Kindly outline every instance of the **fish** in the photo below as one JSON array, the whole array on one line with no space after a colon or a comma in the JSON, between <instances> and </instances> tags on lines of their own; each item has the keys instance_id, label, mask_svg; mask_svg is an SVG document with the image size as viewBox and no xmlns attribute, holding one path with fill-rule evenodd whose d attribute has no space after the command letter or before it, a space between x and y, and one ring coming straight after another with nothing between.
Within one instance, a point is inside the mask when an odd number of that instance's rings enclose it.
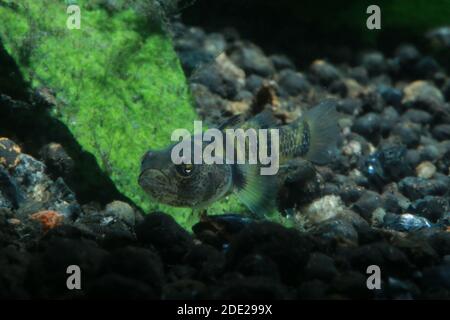
<instances>
[{"instance_id":1,"label":"fish","mask_svg":"<svg viewBox=\"0 0 450 320\"><path fill-rule=\"evenodd\" d=\"M161 150L148 150L141 159L141 168L138 182L142 189L155 201L177 207L187 207L196 210L204 210L213 203L235 192L240 201L248 208L254 218L264 218L277 210L276 202L278 185L276 175L262 175L260 171L261 164L238 163L208 164L198 164L188 163L174 164L171 159L172 150L176 143ZM241 115L234 116L217 128L222 131L228 128L278 129L279 137L279 165L283 166L291 160L297 158L302 158L318 165L323 165L329 162L335 154L340 131L338 124L339 114L336 110L336 102L332 100L325 100L308 110L297 119L289 124L283 125L277 125L276 119L270 111L265 111L247 120Z\"/></svg>"}]
</instances>

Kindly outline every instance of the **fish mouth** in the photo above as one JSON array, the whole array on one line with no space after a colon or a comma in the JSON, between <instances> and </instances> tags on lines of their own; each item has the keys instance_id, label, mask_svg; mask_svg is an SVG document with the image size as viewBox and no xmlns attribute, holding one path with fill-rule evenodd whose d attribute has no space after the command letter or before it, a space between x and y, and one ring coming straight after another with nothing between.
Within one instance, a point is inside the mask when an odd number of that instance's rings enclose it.
<instances>
[{"instance_id":1,"label":"fish mouth","mask_svg":"<svg viewBox=\"0 0 450 320\"><path fill-rule=\"evenodd\" d=\"M154 169L146 169L141 172L138 179L138 183L145 191L151 195L166 193L171 194L176 193L175 186L170 183L170 179L162 171Z\"/></svg>"}]
</instances>

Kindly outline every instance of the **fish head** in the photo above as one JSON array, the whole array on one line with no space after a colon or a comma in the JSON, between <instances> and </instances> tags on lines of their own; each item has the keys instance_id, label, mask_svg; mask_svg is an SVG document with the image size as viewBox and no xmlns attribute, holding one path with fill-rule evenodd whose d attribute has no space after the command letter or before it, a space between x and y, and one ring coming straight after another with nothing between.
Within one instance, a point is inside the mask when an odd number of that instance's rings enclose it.
<instances>
[{"instance_id":1,"label":"fish head","mask_svg":"<svg viewBox=\"0 0 450 320\"><path fill-rule=\"evenodd\" d=\"M178 207L201 208L213 202L225 194L231 186L231 170L229 166L225 164L193 164L187 163L175 164L171 158L171 147L157 151L148 151L143 157L141 164L141 170L138 183L150 197L158 202Z\"/></svg>"}]
</instances>

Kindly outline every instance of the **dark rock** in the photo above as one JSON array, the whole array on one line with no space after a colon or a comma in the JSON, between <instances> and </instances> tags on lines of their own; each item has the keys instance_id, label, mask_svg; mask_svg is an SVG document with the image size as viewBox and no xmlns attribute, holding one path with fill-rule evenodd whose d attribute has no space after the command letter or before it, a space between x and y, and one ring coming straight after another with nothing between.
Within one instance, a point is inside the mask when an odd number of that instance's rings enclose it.
<instances>
[{"instance_id":1,"label":"dark rock","mask_svg":"<svg viewBox=\"0 0 450 320\"><path fill-rule=\"evenodd\" d=\"M2 246L0 253L0 299L29 299L30 297L26 289L25 282L28 267L30 259L30 256L27 252L18 250L13 246Z\"/></svg>"},{"instance_id":2,"label":"dark rock","mask_svg":"<svg viewBox=\"0 0 450 320\"><path fill-rule=\"evenodd\" d=\"M94 299L128 299L126 300L156 299L160 298L151 287L144 283L132 278L112 273L102 275L87 289L87 297Z\"/></svg>"},{"instance_id":3,"label":"dark rock","mask_svg":"<svg viewBox=\"0 0 450 320\"><path fill-rule=\"evenodd\" d=\"M386 212L396 213L399 214L403 212L406 208L404 207L408 204L409 206L410 201L405 197L401 194L397 192L393 192L389 190L383 193L381 197L382 203L382 205Z\"/></svg>"},{"instance_id":4,"label":"dark rock","mask_svg":"<svg viewBox=\"0 0 450 320\"><path fill-rule=\"evenodd\" d=\"M197 278L201 280L211 280L215 279L220 276L223 272L225 263L225 258L222 253L215 248L211 246L207 245L195 245L189 251L184 258L184 262L191 266L197 270Z\"/></svg>"},{"instance_id":5,"label":"dark rock","mask_svg":"<svg viewBox=\"0 0 450 320\"><path fill-rule=\"evenodd\" d=\"M342 200L347 204L352 203L358 200L362 195L365 189L353 183L347 183L339 186L339 191L338 193Z\"/></svg>"},{"instance_id":6,"label":"dark rock","mask_svg":"<svg viewBox=\"0 0 450 320\"><path fill-rule=\"evenodd\" d=\"M360 66L355 66L357 67L351 68L348 72L348 76L351 78L355 79L358 83L363 84L367 84L369 80L368 73L368 72L364 67Z\"/></svg>"},{"instance_id":7,"label":"dark rock","mask_svg":"<svg viewBox=\"0 0 450 320\"><path fill-rule=\"evenodd\" d=\"M393 128L398 121L399 117L400 117L398 112L397 112L395 108L391 107L388 107L383 110L381 117L380 129L383 136L387 136Z\"/></svg>"},{"instance_id":8,"label":"dark rock","mask_svg":"<svg viewBox=\"0 0 450 320\"><path fill-rule=\"evenodd\" d=\"M385 292L389 299L404 300L411 300L416 298L419 296L420 292L419 288L411 281L407 280L403 280L393 277L389 277L386 285Z\"/></svg>"},{"instance_id":9,"label":"dark rock","mask_svg":"<svg viewBox=\"0 0 450 320\"><path fill-rule=\"evenodd\" d=\"M205 284L199 281L190 279L182 279L184 280L179 280L166 285L163 290L162 299L165 300L191 300L206 299L210 296L208 293L207 288Z\"/></svg>"},{"instance_id":10,"label":"dark rock","mask_svg":"<svg viewBox=\"0 0 450 320\"><path fill-rule=\"evenodd\" d=\"M198 109L199 116L207 119L211 119L212 121L216 119L219 124L223 121L223 112L226 108L228 102L222 98L218 95L210 92L208 88L200 84L191 84L190 88L191 88L192 93L195 98L195 102Z\"/></svg>"},{"instance_id":11,"label":"dark rock","mask_svg":"<svg viewBox=\"0 0 450 320\"><path fill-rule=\"evenodd\" d=\"M271 76L275 71L274 65L270 59L266 57L260 48L254 45L246 44L237 47L233 50L230 56L231 60L238 66L242 69L249 74L256 74L265 77Z\"/></svg>"},{"instance_id":12,"label":"dark rock","mask_svg":"<svg viewBox=\"0 0 450 320\"><path fill-rule=\"evenodd\" d=\"M290 298L290 295L286 288L277 282L275 282L271 279L255 277L247 277L249 278L230 280L224 283L214 292L213 297L214 299L227 300L233 299L244 300L281 300Z\"/></svg>"},{"instance_id":13,"label":"dark rock","mask_svg":"<svg viewBox=\"0 0 450 320\"><path fill-rule=\"evenodd\" d=\"M210 53L206 52L203 50L198 49L196 50L186 50L178 51L178 55L180 59L183 69L188 76L189 76L195 71L202 66L210 64L214 62L214 56Z\"/></svg>"},{"instance_id":14,"label":"dark rock","mask_svg":"<svg viewBox=\"0 0 450 320\"><path fill-rule=\"evenodd\" d=\"M380 128L381 119L379 114L374 113L369 113L357 118L352 128L352 130L360 134L369 139L372 139L379 132Z\"/></svg>"},{"instance_id":15,"label":"dark rock","mask_svg":"<svg viewBox=\"0 0 450 320\"><path fill-rule=\"evenodd\" d=\"M448 255L450 254L450 233L448 232L440 232L433 234L430 238L430 242L433 247L441 256Z\"/></svg>"},{"instance_id":16,"label":"dark rock","mask_svg":"<svg viewBox=\"0 0 450 320\"><path fill-rule=\"evenodd\" d=\"M244 90L240 90L235 97L236 100L239 101L251 101L253 99L253 95L250 91Z\"/></svg>"},{"instance_id":17,"label":"dark rock","mask_svg":"<svg viewBox=\"0 0 450 320\"><path fill-rule=\"evenodd\" d=\"M370 52L363 54L361 58L361 62L362 66L366 68L370 76L374 76L379 75L383 73L387 70L387 65L384 56L381 52Z\"/></svg>"},{"instance_id":18,"label":"dark rock","mask_svg":"<svg viewBox=\"0 0 450 320\"><path fill-rule=\"evenodd\" d=\"M298 298L300 299L313 300L322 299L326 298L326 294L328 290L329 286L324 282L320 280L316 279L312 280L303 282L300 286L298 290Z\"/></svg>"},{"instance_id":19,"label":"dark rock","mask_svg":"<svg viewBox=\"0 0 450 320\"><path fill-rule=\"evenodd\" d=\"M316 175L316 171L309 161L302 160L295 161L291 161L286 174L286 178L280 192L279 202L282 207L292 208L299 205L303 205L309 203L320 195L321 191L321 187Z\"/></svg>"},{"instance_id":20,"label":"dark rock","mask_svg":"<svg viewBox=\"0 0 450 320\"><path fill-rule=\"evenodd\" d=\"M99 272L101 274L114 274L133 279L141 283L144 283L153 290L155 297L160 296L163 284L164 284L164 274L163 265L158 255L148 249L133 247L126 247L114 251L102 262L102 266Z\"/></svg>"},{"instance_id":21,"label":"dark rock","mask_svg":"<svg viewBox=\"0 0 450 320\"><path fill-rule=\"evenodd\" d=\"M400 122L392 129L392 134L398 136L402 144L406 145L409 148L414 148L420 143L421 127L420 125L415 123L409 122Z\"/></svg>"},{"instance_id":22,"label":"dark rock","mask_svg":"<svg viewBox=\"0 0 450 320\"><path fill-rule=\"evenodd\" d=\"M400 145L398 146L387 147L368 156L364 161L362 171L369 179L373 183L377 186L380 186L389 181L397 181L408 174L412 173L411 168L405 164L407 158L405 158L407 149L404 146Z\"/></svg>"},{"instance_id":23,"label":"dark rock","mask_svg":"<svg viewBox=\"0 0 450 320\"><path fill-rule=\"evenodd\" d=\"M449 188L448 181L435 179L426 179L415 177L406 177L399 182L399 190L407 197L412 200L416 200L424 197L428 195L432 195L441 196L447 192Z\"/></svg>"},{"instance_id":24,"label":"dark rock","mask_svg":"<svg viewBox=\"0 0 450 320\"><path fill-rule=\"evenodd\" d=\"M193 241L191 236L188 232L178 225L172 217L166 214L159 212L155 212L146 215L143 222L136 226L136 234L138 241L146 245L150 245L154 246L163 259L165 263L175 263L181 261L184 256L192 245Z\"/></svg>"},{"instance_id":25,"label":"dark rock","mask_svg":"<svg viewBox=\"0 0 450 320\"><path fill-rule=\"evenodd\" d=\"M250 224L255 222L253 219L246 217L241 214L224 214L220 215L208 216L202 218L201 221L194 225L192 229L198 239L221 250L229 245L230 239Z\"/></svg>"},{"instance_id":26,"label":"dark rock","mask_svg":"<svg viewBox=\"0 0 450 320\"><path fill-rule=\"evenodd\" d=\"M363 194L358 200L352 207L353 210L361 215L366 221L370 221L372 212L377 208L381 206L381 199L379 194L375 192L367 190Z\"/></svg>"},{"instance_id":27,"label":"dark rock","mask_svg":"<svg viewBox=\"0 0 450 320\"><path fill-rule=\"evenodd\" d=\"M384 100L385 101L387 105L398 107L401 103L403 97L403 93L399 90L390 86L380 85L378 88L378 92Z\"/></svg>"},{"instance_id":28,"label":"dark rock","mask_svg":"<svg viewBox=\"0 0 450 320\"><path fill-rule=\"evenodd\" d=\"M341 97L347 97L348 94L349 96L349 89L346 83L341 79L333 81L331 84L330 84L328 89L330 92L331 93L337 95Z\"/></svg>"},{"instance_id":29,"label":"dark rock","mask_svg":"<svg viewBox=\"0 0 450 320\"><path fill-rule=\"evenodd\" d=\"M448 199L440 197L430 196L425 197L417 200L412 203L408 209L409 212L422 216L433 222L437 222L442 216L446 212L450 210L450 205Z\"/></svg>"},{"instance_id":30,"label":"dark rock","mask_svg":"<svg viewBox=\"0 0 450 320\"><path fill-rule=\"evenodd\" d=\"M331 290L348 298L359 299L367 299L372 297L373 293L372 291L367 289L366 280L367 282L367 277L361 273L353 271L350 271L337 276L331 284Z\"/></svg>"},{"instance_id":31,"label":"dark rock","mask_svg":"<svg viewBox=\"0 0 450 320\"><path fill-rule=\"evenodd\" d=\"M338 273L334 263L333 259L326 255L321 253L316 252L311 254L307 264L304 271L305 277L308 279L318 279L326 281L332 280Z\"/></svg>"},{"instance_id":32,"label":"dark rock","mask_svg":"<svg viewBox=\"0 0 450 320\"><path fill-rule=\"evenodd\" d=\"M420 232L411 232L408 237L394 237L390 243L406 254L411 262L417 267L421 268L428 265L433 265L439 261L439 257L437 253L427 240L422 235L421 237Z\"/></svg>"},{"instance_id":33,"label":"dark rock","mask_svg":"<svg viewBox=\"0 0 450 320\"><path fill-rule=\"evenodd\" d=\"M362 102L358 99L351 98L347 98L345 99L339 100L337 106L337 111L352 115L358 114L361 111L362 107Z\"/></svg>"},{"instance_id":34,"label":"dark rock","mask_svg":"<svg viewBox=\"0 0 450 320\"><path fill-rule=\"evenodd\" d=\"M441 68L437 61L433 58L429 56L424 56L426 57L423 57L415 64L414 69L416 76L421 79L428 79L432 77L438 72L439 72Z\"/></svg>"},{"instance_id":35,"label":"dark rock","mask_svg":"<svg viewBox=\"0 0 450 320\"><path fill-rule=\"evenodd\" d=\"M327 241L333 241L342 242L346 244L358 244L358 234L354 227L352 223L343 219L337 218L333 218L325 221L315 228L314 233L317 237L321 238Z\"/></svg>"},{"instance_id":36,"label":"dark rock","mask_svg":"<svg viewBox=\"0 0 450 320\"><path fill-rule=\"evenodd\" d=\"M226 46L226 42L225 38L222 34L218 33L208 33L204 39L203 47L205 51L206 51L215 57L216 57L225 52Z\"/></svg>"},{"instance_id":37,"label":"dark rock","mask_svg":"<svg viewBox=\"0 0 450 320\"><path fill-rule=\"evenodd\" d=\"M127 203L120 201L113 201L106 206L105 211L105 215L114 217L125 222L130 226L135 226L136 223L142 221L143 217L139 214Z\"/></svg>"},{"instance_id":38,"label":"dark rock","mask_svg":"<svg viewBox=\"0 0 450 320\"><path fill-rule=\"evenodd\" d=\"M428 82L419 80L413 82L404 88L404 97L402 101L403 104L408 107L413 107L422 108L426 110L433 110L439 107L444 101L443 95L440 90L433 85Z\"/></svg>"},{"instance_id":39,"label":"dark rock","mask_svg":"<svg viewBox=\"0 0 450 320\"><path fill-rule=\"evenodd\" d=\"M11 208L17 209L25 200L25 195L19 187L15 179L12 178L7 170L0 165L0 208L8 208L13 209Z\"/></svg>"},{"instance_id":40,"label":"dark rock","mask_svg":"<svg viewBox=\"0 0 450 320\"><path fill-rule=\"evenodd\" d=\"M73 160L67 153L61 144L57 143L51 143L46 145L41 149L40 154L49 171L56 177L61 176L65 178L70 177L73 171L75 164Z\"/></svg>"},{"instance_id":41,"label":"dark rock","mask_svg":"<svg viewBox=\"0 0 450 320\"><path fill-rule=\"evenodd\" d=\"M426 34L426 38L429 40L432 45L442 48L449 48L450 46L450 27L446 26L442 26L444 27L440 27L433 29Z\"/></svg>"},{"instance_id":42,"label":"dark rock","mask_svg":"<svg viewBox=\"0 0 450 320\"><path fill-rule=\"evenodd\" d=\"M197 83L203 85L208 88L211 92L219 95L223 98L231 100L235 97L239 89L239 85L236 79L234 79L230 76L219 71L216 66L212 65L211 66L205 67L199 72L196 73L193 77L191 81L193 83Z\"/></svg>"},{"instance_id":43,"label":"dark rock","mask_svg":"<svg viewBox=\"0 0 450 320\"><path fill-rule=\"evenodd\" d=\"M436 266L427 268L423 271L423 280L424 285L428 287L436 288L443 287L450 291L450 269L448 265L440 265Z\"/></svg>"},{"instance_id":44,"label":"dark rock","mask_svg":"<svg viewBox=\"0 0 450 320\"><path fill-rule=\"evenodd\" d=\"M246 87L250 92L255 93L263 86L264 82L264 78L261 77L257 75L251 74L253 75L249 75L246 80Z\"/></svg>"},{"instance_id":45,"label":"dark rock","mask_svg":"<svg viewBox=\"0 0 450 320\"><path fill-rule=\"evenodd\" d=\"M295 230L285 228L275 223L265 222L255 224L251 224L234 238L227 253L227 265L230 267L236 267L244 257L250 254L258 254L266 256L276 264L280 273L280 276L283 282L290 285L298 283L302 270L307 261L309 253L312 248L312 244L307 236L301 234Z\"/></svg>"},{"instance_id":46,"label":"dark rock","mask_svg":"<svg viewBox=\"0 0 450 320\"><path fill-rule=\"evenodd\" d=\"M443 85L442 92L444 96L444 98L446 101L450 101L450 81L448 81Z\"/></svg>"},{"instance_id":47,"label":"dark rock","mask_svg":"<svg viewBox=\"0 0 450 320\"><path fill-rule=\"evenodd\" d=\"M415 46L409 44L405 44L398 47L395 52L395 57L399 62L401 66L406 67L410 67L412 63L413 63L419 60L420 56L420 52L418 50Z\"/></svg>"},{"instance_id":48,"label":"dark rock","mask_svg":"<svg viewBox=\"0 0 450 320\"><path fill-rule=\"evenodd\" d=\"M97 278L100 268L102 260L107 256L107 252L99 248L96 243L90 240L80 239L72 239L52 237L40 245L41 248L39 252L33 256L27 277L27 286L30 290L32 296L41 297L52 298L73 297L77 295L77 290L68 290L66 285L67 277L66 271L69 265L77 265L81 268L84 283L90 283Z\"/></svg>"},{"instance_id":49,"label":"dark rock","mask_svg":"<svg viewBox=\"0 0 450 320\"><path fill-rule=\"evenodd\" d=\"M251 276L258 277L263 277L278 280L280 279L278 268L276 264L269 258L265 256L258 254L250 254L243 258L241 262L240 261L236 268L236 271L247 277Z\"/></svg>"},{"instance_id":50,"label":"dark rock","mask_svg":"<svg viewBox=\"0 0 450 320\"><path fill-rule=\"evenodd\" d=\"M295 96L300 94L305 93L310 89L310 85L305 77L301 74L292 70L287 69L280 72L279 84L282 89L286 91L288 95Z\"/></svg>"},{"instance_id":51,"label":"dark rock","mask_svg":"<svg viewBox=\"0 0 450 320\"><path fill-rule=\"evenodd\" d=\"M421 161L421 155L419 151L415 149L408 149L405 158L405 160L408 165L408 167L413 168L417 167Z\"/></svg>"},{"instance_id":52,"label":"dark rock","mask_svg":"<svg viewBox=\"0 0 450 320\"><path fill-rule=\"evenodd\" d=\"M422 124L429 124L432 120L432 115L427 112L422 110L416 109L409 109L402 115L402 119L412 122Z\"/></svg>"},{"instance_id":53,"label":"dark rock","mask_svg":"<svg viewBox=\"0 0 450 320\"><path fill-rule=\"evenodd\" d=\"M450 140L450 124L438 124L440 125L436 125L432 130L432 133L434 137L438 140L442 141L443 140Z\"/></svg>"},{"instance_id":54,"label":"dark rock","mask_svg":"<svg viewBox=\"0 0 450 320\"><path fill-rule=\"evenodd\" d=\"M344 256L351 264L354 269L362 273L366 273L368 266L375 265L379 266L382 271L386 274L393 275L408 275L412 270L413 266L406 255L399 249L385 242L377 242L354 248L341 248L339 254Z\"/></svg>"},{"instance_id":55,"label":"dark rock","mask_svg":"<svg viewBox=\"0 0 450 320\"><path fill-rule=\"evenodd\" d=\"M437 160L441 155L441 154L438 148L430 142L430 144L427 143L427 144L423 146L424 147L419 150L420 156L420 160L423 161L429 161L433 162Z\"/></svg>"},{"instance_id":56,"label":"dark rock","mask_svg":"<svg viewBox=\"0 0 450 320\"><path fill-rule=\"evenodd\" d=\"M367 90L362 92L359 96L360 97L362 102L362 106L364 113L368 113L373 112L380 113L384 110L385 104L385 102L381 95L375 90Z\"/></svg>"},{"instance_id":57,"label":"dark rock","mask_svg":"<svg viewBox=\"0 0 450 320\"><path fill-rule=\"evenodd\" d=\"M295 69L295 65L294 64L287 56L278 54L274 54L276 55L271 55L270 58L272 62L276 69L280 71L284 69Z\"/></svg>"},{"instance_id":58,"label":"dark rock","mask_svg":"<svg viewBox=\"0 0 450 320\"><path fill-rule=\"evenodd\" d=\"M312 63L310 70L311 76L311 77L318 82L323 85L328 86L334 81L340 78L341 76L339 71L331 64L325 61L321 60L317 60Z\"/></svg>"}]
</instances>

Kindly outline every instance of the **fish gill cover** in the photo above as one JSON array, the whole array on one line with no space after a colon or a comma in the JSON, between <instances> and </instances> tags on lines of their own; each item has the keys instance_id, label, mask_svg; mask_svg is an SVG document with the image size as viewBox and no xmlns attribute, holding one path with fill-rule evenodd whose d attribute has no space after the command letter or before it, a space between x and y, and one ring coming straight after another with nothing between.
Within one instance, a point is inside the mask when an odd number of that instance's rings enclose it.
<instances>
[{"instance_id":1,"label":"fish gill cover","mask_svg":"<svg viewBox=\"0 0 450 320\"><path fill-rule=\"evenodd\" d=\"M169 143L172 130L176 128L190 128L196 117L187 84L167 28L164 9L175 6L177 1L102 1L76 0L72 1L50 0L34 1L30 0L16 1L0 1L0 36L4 47L17 63L24 79L29 83L33 90L51 92L55 98L49 111L52 117L64 123L84 150L94 155L100 168L111 178L120 192L146 211L150 209L161 209L160 205L150 202L137 183L141 155L149 148L161 148ZM78 5L82 17L80 29L71 29L67 27L68 14L67 9L69 5ZM96 186L96 178L87 167L77 173L79 179ZM177 218L181 223L189 211L177 209ZM165 208L165 212L175 212L169 208Z\"/></svg>"}]
</instances>

